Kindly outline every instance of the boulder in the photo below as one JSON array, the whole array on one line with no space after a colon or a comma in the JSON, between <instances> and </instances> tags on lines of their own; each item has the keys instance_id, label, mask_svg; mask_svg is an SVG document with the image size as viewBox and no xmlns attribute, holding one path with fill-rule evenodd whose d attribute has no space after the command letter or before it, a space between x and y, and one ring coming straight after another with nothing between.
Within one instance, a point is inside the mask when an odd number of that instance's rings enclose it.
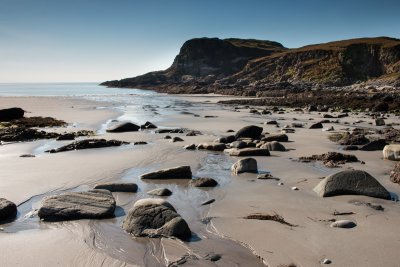
<instances>
[{"instance_id":1,"label":"boulder","mask_svg":"<svg viewBox=\"0 0 400 267\"><path fill-rule=\"evenodd\" d=\"M211 143L213 144L206 143L202 143L204 144L199 144L197 147L197 149L202 150L219 151L224 151L226 147L226 145L222 143Z\"/></svg>"},{"instance_id":2,"label":"boulder","mask_svg":"<svg viewBox=\"0 0 400 267\"><path fill-rule=\"evenodd\" d=\"M107 190L111 192L130 192L134 193L137 192L138 188L137 184L133 183L101 183L95 185L94 189L103 189Z\"/></svg>"},{"instance_id":3,"label":"boulder","mask_svg":"<svg viewBox=\"0 0 400 267\"><path fill-rule=\"evenodd\" d=\"M277 134L275 135L267 135L260 140L262 141L269 142L273 141L284 142L288 142L289 140L288 136L285 134Z\"/></svg>"},{"instance_id":4,"label":"boulder","mask_svg":"<svg viewBox=\"0 0 400 267\"><path fill-rule=\"evenodd\" d=\"M168 190L170 189L164 188L158 188L151 190L146 193L150 195L161 196L168 196L172 195L172 191Z\"/></svg>"},{"instance_id":5,"label":"boulder","mask_svg":"<svg viewBox=\"0 0 400 267\"><path fill-rule=\"evenodd\" d=\"M361 170L346 170L328 176L319 183L314 189L317 194L322 197L327 197L339 195L363 195L378 198L387 199L391 199L391 195L376 179L366 172Z\"/></svg>"},{"instance_id":6,"label":"boulder","mask_svg":"<svg viewBox=\"0 0 400 267\"><path fill-rule=\"evenodd\" d=\"M357 226L353 221L347 220L340 220L333 222L330 226L330 227L337 228L353 228Z\"/></svg>"},{"instance_id":7,"label":"boulder","mask_svg":"<svg viewBox=\"0 0 400 267\"><path fill-rule=\"evenodd\" d=\"M178 137L173 137L172 140L172 142L183 142L184 140L182 138Z\"/></svg>"},{"instance_id":8,"label":"boulder","mask_svg":"<svg viewBox=\"0 0 400 267\"><path fill-rule=\"evenodd\" d=\"M196 149L196 145L194 144L189 144L191 145L187 145L183 147L184 149L189 150L195 150Z\"/></svg>"},{"instance_id":9,"label":"boulder","mask_svg":"<svg viewBox=\"0 0 400 267\"><path fill-rule=\"evenodd\" d=\"M126 231L134 236L139 237L147 236L152 238L165 236L168 237L176 237L187 241L191 236L191 231L185 220L179 215L171 204L163 199L141 199L135 203L123 222L122 228Z\"/></svg>"},{"instance_id":10,"label":"boulder","mask_svg":"<svg viewBox=\"0 0 400 267\"><path fill-rule=\"evenodd\" d=\"M23 109L15 107L11 108L3 109L0 110L0 121L9 121L23 118L24 114L25 111Z\"/></svg>"},{"instance_id":11,"label":"boulder","mask_svg":"<svg viewBox=\"0 0 400 267\"><path fill-rule=\"evenodd\" d=\"M383 139L380 139L372 141L365 145L360 148L359 149L359 150L366 151L374 151L383 150L386 145L388 145L388 143Z\"/></svg>"},{"instance_id":12,"label":"boulder","mask_svg":"<svg viewBox=\"0 0 400 267\"><path fill-rule=\"evenodd\" d=\"M268 142L262 145L260 148L264 148L269 150L270 151L286 151L286 148L280 143L276 141L271 141L273 142Z\"/></svg>"},{"instance_id":13,"label":"boulder","mask_svg":"<svg viewBox=\"0 0 400 267\"><path fill-rule=\"evenodd\" d=\"M395 161L399 161L400 159L400 144L392 144L390 145L386 145L383 150L383 158L386 159Z\"/></svg>"},{"instance_id":14,"label":"boulder","mask_svg":"<svg viewBox=\"0 0 400 267\"><path fill-rule=\"evenodd\" d=\"M313 124L308 128L311 129L322 129L323 127L322 123L320 122Z\"/></svg>"},{"instance_id":15,"label":"boulder","mask_svg":"<svg viewBox=\"0 0 400 267\"><path fill-rule=\"evenodd\" d=\"M76 150L88 149L97 148L111 147L115 146L119 146L130 143L116 140L94 139L84 139L86 140L77 141L67 145L58 148L45 151L45 152L54 153L69 151Z\"/></svg>"},{"instance_id":16,"label":"boulder","mask_svg":"<svg viewBox=\"0 0 400 267\"><path fill-rule=\"evenodd\" d=\"M91 190L87 192L70 192L52 196L43 199L42 205L38 211L38 215L42 220L49 221L58 221L84 219L98 219L114 217L114 213L116 205L115 200L110 191L97 189L95 190Z\"/></svg>"},{"instance_id":17,"label":"boulder","mask_svg":"<svg viewBox=\"0 0 400 267\"><path fill-rule=\"evenodd\" d=\"M379 118L375 120L375 125L378 126L384 126L385 124L385 120L383 118Z\"/></svg>"},{"instance_id":18,"label":"boulder","mask_svg":"<svg viewBox=\"0 0 400 267\"><path fill-rule=\"evenodd\" d=\"M11 220L15 218L17 214L17 206L12 202L6 199L2 198L0 198L0 221L6 221Z\"/></svg>"},{"instance_id":19,"label":"boulder","mask_svg":"<svg viewBox=\"0 0 400 267\"><path fill-rule=\"evenodd\" d=\"M232 142L229 146L231 148L235 148L239 149L248 147L248 143L247 143L243 141L234 141L236 142Z\"/></svg>"},{"instance_id":20,"label":"boulder","mask_svg":"<svg viewBox=\"0 0 400 267\"><path fill-rule=\"evenodd\" d=\"M214 187L218 185L218 182L215 180L211 178L199 178L195 179L191 179L189 184L192 186L197 187Z\"/></svg>"},{"instance_id":21,"label":"boulder","mask_svg":"<svg viewBox=\"0 0 400 267\"><path fill-rule=\"evenodd\" d=\"M248 172L253 173L257 173L258 171L257 162L255 159L251 158L247 158L237 161L231 168L231 172L232 170L233 174L237 175L241 173Z\"/></svg>"},{"instance_id":22,"label":"boulder","mask_svg":"<svg viewBox=\"0 0 400 267\"><path fill-rule=\"evenodd\" d=\"M246 137L244 138L260 139L261 133L262 135L263 128L258 126L252 125L241 128L235 135L236 139Z\"/></svg>"},{"instance_id":23,"label":"boulder","mask_svg":"<svg viewBox=\"0 0 400 267\"><path fill-rule=\"evenodd\" d=\"M111 127L105 131L112 133L129 132L131 132L138 131L140 128L141 127L137 125L130 122L124 122Z\"/></svg>"},{"instance_id":24,"label":"boulder","mask_svg":"<svg viewBox=\"0 0 400 267\"><path fill-rule=\"evenodd\" d=\"M349 145L364 145L370 142L369 141L363 134L345 134L342 139L339 140L339 144L348 146Z\"/></svg>"},{"instance_id":25,"label":"boulder","mask_svg":"<svg viewBox=\"0 0 400 267\"><path fill-rule=\"evenodd\" d=\"M236 139L237 138L233 135L228 136L221 137L215 141L218 143L223 143L225 144L234 142Z\"/></svg>"},{"instance_id":26,"label":"boulder","mask_svg":"<svg viewBox=\"0 0 400 267\"><path fill-rule=\"evenodd\" d=\"M227 150L230 156L270 156L270 153L268 149L262 148L248 147L250 148L236 149L231 149Z\"/></svg>"},{"instance_id":27,"label":"boulder","mask_svg":"<svg viewBox=\"0 0 400 267\"><path fill-rule=\"evenodd\" d=\"M279 123L277 121L273 120L271 121L266 122L263 124L270 125L276 125Z\"/></svg>"},{"instance_id":28,"label":"boulder","mask_svg":"<svg viewBox=\"0 0 400 267\"><path fill-rule=\"evenodd\" d=\"M156 171L144 174L139 177L142 179L192 179L192 174L190 166L179 166L177 167L169 168Z\"/></svg>"},{"instance_id":29,"label":"boulder","mask_svg":"<svg viewBox=\"0 0 400 267\"><path fill-rule=\"evenodd\" d=\"M141 126L142 129L154 129L158 127L154 124L148 121L146 121L146 123L142 125Z\"/></svg>"}]
</instances>

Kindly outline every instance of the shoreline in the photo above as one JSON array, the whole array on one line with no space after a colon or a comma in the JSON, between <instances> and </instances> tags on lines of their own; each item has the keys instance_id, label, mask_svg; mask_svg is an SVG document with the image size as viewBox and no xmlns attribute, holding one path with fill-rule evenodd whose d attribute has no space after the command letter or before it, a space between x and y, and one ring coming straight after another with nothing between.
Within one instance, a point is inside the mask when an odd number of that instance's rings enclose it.
<instances>
[{"instance_id":1,"label":"shoreline","mask_svg":"<svg viewBox=\"0 0 400 267\"><path fill-rule=\"evenodd\" d=\"M272 157L256 157L260 171L269 171L283 182L283 187L273 181L257 180L254 174L230 175L229 166L237 159L220 152L194 151L183 150L181 146L192 143L211 142L231 129L236 130L250 124L259 125L272 134L282 130L272 125L261 124L269 120L278 120L281 124L302 123L308 125L323 118L316 112L296 112L288 109L282 114L251 114L248 108L235 109L209 101L208 96L186 96L177 96L180 101L170 108L164 106L154 107L163 119L158 125L167 127L172 125L200 131L204 134L192 137L180 135L185 141L172 143L164 139L165 134L155 134L150 131L117 134L105 133L95 138L117 139L124 141L147 141L147 146L128 146L115 149L107 148L68 152L57 154L40 154L30 159L19 158L19 154L30 153L41 141L18 143L0 147L3 159L0 165L5 177L11 177L0 185L0 195L19 203L29 196L54 193L77 186L87 188L100 181L133 181L139 184L140 192L132 195L121 193L115 194L117 202L126 213L134 201L146 196L145 191L164 185L175 193L168 199L188 222L194 232L205 236L204 240L187 244L185 248L176 248L177 244L167 240L161 241L162 247L168 251L168 262L178 260L188 250L201 254L211 247L217 252L222 250L222 261L226 263L239 261L238 257L222 246L229 246L250 261L251 257L233 243L240 242L253 254L257 255L272 267L281 264L293 264L307 266L320 266L320 262L325 256L333 261L332 266L375 266L396 264L395 244L397 236L393 234L400 219L397 202L379 200L361 196L345 196L323 199L317 196L312 190L321 177L350 167L367 171L393 193L400 195L400 190L397 185L390 182L387 174L394 163L382 159L382 152L342 151L338 145L328 139L329 132L300 128L293 134L288 134L291 142L284 144L290 150L286 152L271 152ZM76 127L61 128L56 131L86 128L97 130L106 122L121 116L122 111L113 109L96 109L100 105L110 108L115 107L110 103L55 97L9 97L0 99L1 107L5 103L23 107L32 112L27 115L50 116L72 123L76 123ZM88 220L51 225L48 234L36 228L34 233L24 228L39 223L33 219L25 219L21 213L16 223L17 233L0 233L7 236L0 241L0 247L6 247L8 242L16 248L22 248L24 236L33 235L32 240L49 240L56 231L73 244L66 249L78 258L70 257L69 263L93 255L95 260L86 263L94 265L99 258L111 264L122 264L110 246L89 248L82 242L94 228L87 228ZM146 183L136 178L146 171L183 164L190 165L197 176L214 176L221 185L211 190L192 189L181 183ZM367 164L349 163L340 168L327 168L318 163L305 163L292 161L301 156L325 153L329 151L336 151L355 155ZM133 241L118 228L123 216L117 216L114 220L94 221L101 237L109 226L120 240L114 243L125 248L136 247L138 251L127 258L125 262L131 263L149 248ZM353 211L357 213L346 217L357 221L359 226L352 230L333 229L318 219L330 219L335 209L342 211ZM337 123L327 123L327 127L333 125L337 131L343 128L367 127L378 128L367 123L373 120L361 114L352 114ZM247 220L242 218L253 212L276 212L298 227L289 227L270 221ZM214 239L199 221L203 216L212 217L211 226L216 232L236 242ZM386 208L383 212L352 204L355 200L380 203ZM42 254L46 248L59 254L57 242L48 245L36 252ZM209 198L215 198L216 202L205 208L200 208L196 205ZM62 227L67 227L71 232L81 228L83 232L70 236ZM22 204L37 207L39 199ZM389 116L386 123L397 122L397 117ZM21 256L15 251L8 250L17 260ZM376 251L367 248L365 244L375 244ZM360 119L366 121L356 125L351 124ZM299 187L299 191L290 190L293 185ZM376 257L377 253L383 253L385 258ZM46 259L38 257L37 263ZM5 262L12 263L11 256ZM368 255L362 254L364 250L369 251Z\"/></svg>"}]
</instances>

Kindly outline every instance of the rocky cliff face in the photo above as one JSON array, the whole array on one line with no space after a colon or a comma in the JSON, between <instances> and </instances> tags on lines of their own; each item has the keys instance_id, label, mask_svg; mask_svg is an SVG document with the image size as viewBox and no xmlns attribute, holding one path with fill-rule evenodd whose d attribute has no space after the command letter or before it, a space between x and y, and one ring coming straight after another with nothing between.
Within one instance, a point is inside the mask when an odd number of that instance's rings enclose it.
<instances>
[{"instance_id":1,"label":"rocky cliff face","mask_svg":"<svg viewBox=\"0 0 400 267\"><path fill-rule=\"evenodd\" d=\"M357 83L362 83L366 85L390 85L400 87L400 40L386 37L347 40L315 45L294 49L286 49L279 43L268 41L229 39L222 40L205 38L189 40L184 44L171 67L164 71L149 73L138 77L102 83L107 86L146 88L157 89L161 91L176 93L193 93L220 92L232 94L239 94L243 91L253 91L260 92L272 89L313 88L351 85Z\"/></svg>"}]
</instances>

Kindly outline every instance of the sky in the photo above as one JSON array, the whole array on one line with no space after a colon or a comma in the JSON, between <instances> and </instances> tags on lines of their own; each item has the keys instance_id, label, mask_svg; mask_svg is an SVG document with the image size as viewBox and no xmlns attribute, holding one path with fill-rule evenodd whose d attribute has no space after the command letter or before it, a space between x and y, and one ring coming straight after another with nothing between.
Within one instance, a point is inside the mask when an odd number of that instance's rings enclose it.
<instances>
[{"instance_id":1,"label":"sky","mask_svg":"<svg viewBox=\"0 0 400 267\"><path fill-rule=\"evenodd\" d=\"M186 40L197 37L240 38L251 38L277 41L290 48L336 40L365 37L387 36L400 38L400 0L394 0L266 0L262 1L250 0L141 0L19 0L0 0L0 83L28 82L98 82L131 77L151 71L165 69L170 66L181 46Z\"/></svg>"}]
</instances>

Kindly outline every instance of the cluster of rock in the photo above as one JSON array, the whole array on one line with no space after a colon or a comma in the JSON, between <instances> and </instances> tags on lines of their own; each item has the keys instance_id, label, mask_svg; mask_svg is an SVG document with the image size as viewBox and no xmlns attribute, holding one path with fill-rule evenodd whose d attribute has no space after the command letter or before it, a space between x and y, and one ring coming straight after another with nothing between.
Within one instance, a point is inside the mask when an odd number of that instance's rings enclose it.
<instances>
[{"instance_id":1,"label":"cluster of rock","mask_svg":"<svg viewBox=\"0 0 400 267\"><path fill-rule=\"evenodd\" d=\"M314 155L306 157L301 157L300 156L299 161L303 162L318 161L322 161L325 166L330 167L338 167L339 164L344 164L350 162L357 162L359 161L357 157L353 155L338 153L340 152L329 152L319 155Z\"/></svg>"}]
</instances>

